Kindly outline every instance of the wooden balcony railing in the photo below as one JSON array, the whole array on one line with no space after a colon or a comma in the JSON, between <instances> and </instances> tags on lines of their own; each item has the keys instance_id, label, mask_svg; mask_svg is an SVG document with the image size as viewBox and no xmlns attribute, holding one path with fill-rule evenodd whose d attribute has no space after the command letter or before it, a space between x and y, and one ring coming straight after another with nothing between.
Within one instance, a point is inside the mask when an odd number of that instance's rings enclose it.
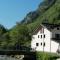
<instances>
[{"instance_id":1,"label":"wooden balcony railing","mask_svg":"<svg viewBox=\"0 0 60 60\"><path fill-rule=\"evenodd\" d=\"M60 40L60 38L50 38L53 40Z\"/></svg>"}]
</instances>

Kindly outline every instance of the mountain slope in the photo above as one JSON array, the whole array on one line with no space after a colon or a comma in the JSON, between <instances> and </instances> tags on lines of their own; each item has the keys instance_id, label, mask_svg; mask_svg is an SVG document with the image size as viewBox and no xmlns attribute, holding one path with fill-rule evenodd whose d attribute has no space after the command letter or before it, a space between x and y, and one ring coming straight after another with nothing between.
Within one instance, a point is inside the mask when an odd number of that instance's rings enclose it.
<instances>
[{"instance_id":1,"label":"mountain slope","mask_svg":"<svg viewBox=\"0 0 60 60\"><path fill-rule=\"evenodd\" d=\"M23 21L22 19L22 22L16 24L16 26L14 26L11 30L10 28L9 35L9 39L11 39L7 42L9 42L8 47L12 46L10 45L15 46L16 44L21 45L21 44L26 46L30 46L31 39L31 35L38 26L39 28L39 25L43 22L47 20L49 23L60 24L60 0L44 0L44 2L42 2L39 6L39 8L35 11L31 12L28 14L27 15L24 19ZM4 46L5 46L5 45L4 44Z\"/></svg>"},{"instance_id":2,"label":"mountain slope","mask_svg":"<svg viewBox=\"0 0 60 60\"><path fill-rule=\"evenodd\" d=\"M45 10L47 10L54 4L56 0L44 0L43 2L39 4L38 9L37 9L34 11L29 12L26 16L21 22L21 24L28 24L33 22L37 20L36 19L40 16L45 12L47 11Z\"/></svg>"},{"instance_id":3,"label":"mountain slope","mask_svg":"<svg viewBox=\"0 0 60 60\"><path fill-rule=\"evenodd\" d=\"M40 24L41 23L45 20L48 20L49 23L53 23L60 24L60 0L56 0L54 4L46 11L35 20L36 21L27 25L29 28L30 29L32 30L30 31L34 31L34 29L38 27Z\"/></svg>"}]
</instances>

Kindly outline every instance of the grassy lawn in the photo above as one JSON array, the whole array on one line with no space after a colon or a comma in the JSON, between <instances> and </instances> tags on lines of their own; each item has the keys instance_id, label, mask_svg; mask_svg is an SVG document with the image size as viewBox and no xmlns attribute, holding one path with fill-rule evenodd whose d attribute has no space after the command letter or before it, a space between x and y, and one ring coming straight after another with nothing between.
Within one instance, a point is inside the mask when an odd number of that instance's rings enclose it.
<instances>
[{"instance_id":1,"label":"grassy lawn","mask_svg":"<svg viewBox=\"0 0 60 60\"><path fill-rule=\"evenodd\" d=\"M57 60L55 59L60 58L60 56L58 54L45 52L36 52L36 60Z\"/></svg>"}]
</instances>

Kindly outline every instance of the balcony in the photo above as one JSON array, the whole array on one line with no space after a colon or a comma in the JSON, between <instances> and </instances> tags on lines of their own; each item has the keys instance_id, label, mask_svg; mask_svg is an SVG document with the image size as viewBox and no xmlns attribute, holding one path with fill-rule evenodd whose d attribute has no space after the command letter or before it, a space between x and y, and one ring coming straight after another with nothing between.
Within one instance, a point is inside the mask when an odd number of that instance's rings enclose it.
<instances>
[{"instance_id":1,"label":"balcony","mask_svg":"<svg viewBox=\"0 0 60 60\"><path fill-rule=\"evenodd\" d=\"M50 38L53 40L60 40L60 38Z\"/></svg>"},{"instance_id":2,"label":"balcony","mask_svg":"<svg viewBox=\"0 0 60 60\"><path fill-rule=\"evenodd\" d=\"M50 38L53 40L57 42L60 42L60 38Z\"/></svg>"}]
</instances>

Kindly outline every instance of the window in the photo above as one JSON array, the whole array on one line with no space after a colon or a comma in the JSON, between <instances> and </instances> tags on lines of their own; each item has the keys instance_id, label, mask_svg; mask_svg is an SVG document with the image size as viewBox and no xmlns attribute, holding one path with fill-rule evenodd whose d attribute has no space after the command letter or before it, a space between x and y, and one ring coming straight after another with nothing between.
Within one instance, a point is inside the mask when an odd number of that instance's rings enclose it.
<instances>
[{"instance_id":1,"label":"window","mask_svg":"<svg viewBox=\"0 0 60 60\"><path fill-rule=\"evenodd\" d=\"M36 43L36 46L39 46L39 43Z\"/></svg>"},{"instance_id":2,"label":"window","mask_svg":"<svg viewBox=\"0 0 60 60\"><path fill-rule=\"evenodd\" d=\"M42 46L42 43L41 44Z\"/></svg>"},{"instance_id":3,"label":"window","mask_svg":"<svg viewBox=\"0 0 60 60\"><path fill-rule=\"evenodd\" d=\"M38 35L38 38L42 38L42 35Z\"/></svg>"},{"instance_id":4,"label":"window","mask_svg":"<svg viewBox=\"0 0 60 60\"><path fill-rule=\"evenodd\" d=\"M56 29L59 30L59 28Z\"/></svg>"},{"instance_id":5,"label":"window","mask_svg":"<svg viewBox=\"0 0 60 60\"><path fill-rule=\"evenodd\" d=\"M45 39L45 34L44 37Z\"/></svg>"},{"instance_id":6,"label":"window","mask_svg":"<svg viewBox=\"0 0 60 60\"><path fill-rule=\"evenodd\" d=\"M39 34L38 37L39 39Z\"/></svg>"},{"instance_id":7,"label":"window","mask_svg":"<svg viewBox=\"0 0 60 60\"><path fill-rule=\"evenodd\" d=\"M45 47L45 43L44 41L44 45Z\"/></svg>"},{"instance_id":8,"label":"window","mask_svg":"<svg viewBox=\"0 0 60 60\"><path fill-rule=\"evenodd\" d=\"M41 37L42 39L42 34Z\"/></svg>"},{"instance_id":9,"label":"window","mask_svg":"<svg viewBox=\"0 0 60 60\"><path fill-rule=\"evenodd\" d=\"M60 37L60 34L55 34L55 37L58 38Z\"/></svg>"}]
</instances>

